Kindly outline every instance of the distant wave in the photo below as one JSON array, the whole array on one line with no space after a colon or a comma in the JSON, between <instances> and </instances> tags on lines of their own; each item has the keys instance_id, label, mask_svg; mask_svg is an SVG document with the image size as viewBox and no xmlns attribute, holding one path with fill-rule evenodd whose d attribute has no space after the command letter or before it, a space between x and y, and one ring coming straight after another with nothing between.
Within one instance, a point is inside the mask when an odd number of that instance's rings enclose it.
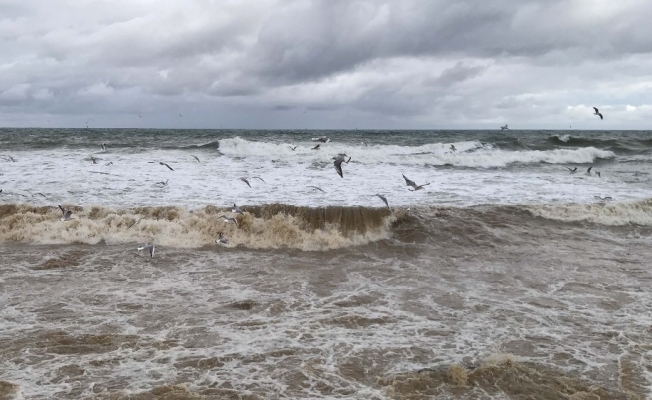
<instances>
[{"instance_id":1,"label":"distant wave","mask_svg":"<svg viewBox=\"0 0 652 400\"><path fill-rule=\"evenodd\" d=\"M548 163L557 164L580 163L591 163L598 159L609 159L616 156L613 152L590 147L574 149L531 150L515 151L496 149L491 146L484 146L481 142L471 141L448 143L435 143L418 146L376 145L368 146L339 143L330 143L323 145L320 151L311 150L311 146L302 145L292 150L289 144L272 143L260 141L248 141L238 137L222 140L220 146L221 153L228 156L240 156L269 157L295 161L318 162L325 160L324 153L331 154L345 153L351 156L355 162L373 164L371 163L393 162L398 164L431 165L484 168L498 168L517 163ZM451 144L455 145L456 151L450 149Z\"/></svg>"}]
</instances>

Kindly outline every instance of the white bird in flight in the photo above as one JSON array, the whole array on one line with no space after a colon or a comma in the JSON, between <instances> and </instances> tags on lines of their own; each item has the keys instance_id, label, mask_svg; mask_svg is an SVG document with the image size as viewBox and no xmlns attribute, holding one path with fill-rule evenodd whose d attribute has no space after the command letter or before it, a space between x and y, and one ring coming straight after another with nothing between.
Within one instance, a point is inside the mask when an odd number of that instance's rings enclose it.
<instances>
[{"instance_id":1,"label":"white bird in flight","mask_svg":"<svg viewBox=\"0 0 652 400\"><path fill-rule=\"evenodd\" d=\"M153 258L156 248L157 247L153 244L145 243L145 244L137 248L137 249L139 252L145 250L146 250L149 252L150 256L150 258Z\"/></svg>"},{"instance_id":2,"label":"white bird in flight","mask_svg":"<svg viewBox=\"0 0 652 400\"><path fill-rule=\"evenodd\" d=\"M64 221L70 221L71 219L72 211L68 209L66 209L60 205L58 205L59 208L62 212L62 218L59 220Z\"/></svg>"}]
</instances>

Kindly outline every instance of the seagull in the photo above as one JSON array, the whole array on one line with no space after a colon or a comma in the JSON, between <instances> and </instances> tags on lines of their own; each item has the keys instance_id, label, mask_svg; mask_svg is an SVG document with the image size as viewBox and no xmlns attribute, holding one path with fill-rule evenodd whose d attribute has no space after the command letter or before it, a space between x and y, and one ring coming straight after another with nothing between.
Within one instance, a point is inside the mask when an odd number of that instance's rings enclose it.
<instances>
[{"instance_id":1,"label":"seagull","mask_svg":"<svg viewBox=\"0 0 652 400\"><path fill-rule=\"evenodd\" d=\"M591 175L591 172L592 166L588 168L586 173L587 175Z\"/></svg>"},{"instance_id":2,"label":"seagull","mask_svg":"<svg viewBox=\"0 0 652 400\"><path fill-rule=\"evenodd\" d=\"M97 159L95 158L91 155L90 157L93 164L97 164Z\"/></svg>"},{"instance_id":3,"label":"seagull","mask_svg":"<svg viewBox=\"0 0 652 400\"><path fill-rule=\"evenodd\" d=\"M365 146L366 147L367 147L367 143L363 142L360 143Z\"/></svg>"},{"instance_id":4,"label":"seagull","mask_svg":"<svg viewBox=\"0 0 652 400\"><path fill-rule=\"evenodd\" d=\"M596 171L596 175L600 178L601 178L601 173L598 171Z\"/></svg>"},{"instance_id":5,"label":"seagull","mask_svg":"<svg viewBox=\"0 0 652 400\"><path fill-rule=\"evenodd\" d=\"M169 185L168 184L169 179L165 181L161 181L154 184L156 185L165 186Z\"/></svg>"},{"instance_id":6,"label":"seagull","mask_svg":"<svg viewBox=\"0 0 652 400\"><path fill-rule=\"evenodd\" d=\"M201 162L198 157L194 156L196 155L190 155L197 160L199 162Z\"/></svg>"},{"instance_id":7,"label":"seagull","mask_svg":"<svg viewBox=\"0 0 652 400\"><path fill-rule=\"evenodd\" d=\"M307 187L315 189L325 193L325 191L319 187L317 186L307 186Z\"/></svg>"},{"instance_id":8,"label":"seagull","mask_svg":"<svg viewBox=\"0 0 652 400\"><path fill-rule=\"evenodd\" d=\"M150 256L150 258L153 258L155 252L156 246L153 244L145 243L145 244L137 248L137 249L139 252L145 250L146 250L149 252Z\"/></svg>"},{"instance_id":9,"label":"seagull","mask_svg":"<svg viewBox=\"0 0 652 400\"><path fill-rule=\"evenodd\" d=\"M103 151L106 151L106 145L107 144L104 143L100 144L100 145Z\"/></svg>"},{"instance_id":10,"label":"seagull","mask_svg":"<svg viewBox=\"0 0 652 400\"><path fill-rule=\"evenodd\" d=\"M251 186L249 182L246 178L242 177L240 178L239 179L245 183L251 188Z\"/></svg>"},{"instance_id":11,"label":"seagull","mask_svg":"<svg viewBox=\"0 0 652 400\"><path fill-rule=\"evenodd\" d=\"M509 128L507 124L506 125L501 127L501 130L509 130Z\"/></svg>"},{"instance_id":12,"label":"seagull","mask_svg":"<svg viewBox=\"0 0 652 400\"><path fill-rule=\"evenodd\" d=\"M9 155L10 156L4 156L7 157L7 161L16 162L16 161L13 157Z\"/></svg>"},{"instance_id":13,"label":"seagull","mask_svg":"<svg viewBox=\"0 0 652 400\"><path fill-rule=\"evenodd\" d=\"M345 159L338 159L334 161L334 165L337 172L342 179L343 177L343 173L341 165L344 160Z\"/></svg>"},{"instance_id":14,"label":"seagull","mask_svg":"<svg viewBox=\"0 0 652 400\"><path fill-rule=\"evenodd\" d=\"M172 171L174 171L174 169L168 165L169 164L163 162L159 162L160 165L164 165L165 166Z\"/></svg>"},{"instance_id":15,"label":"seagull","mask_svg":"<svg viewBox=\"0 0 652 400\"><path fill-rule=\"evenodd\" d=\"M254 179L258 179L262 181L263 183L267 183L261 178L262 177L256 176L251 177Z\"/></svg>"},{"instance_id":16,"label":"seagull","mask_svg":"<svg viewBox=\"0 0 652 400\"><path fill-rule=\"evenodd\" d=\"M182 114L179 113L179 116L182 117Z\"/></svg>"},{"instance_id":17,"label":"seagull","mask_svg":"<svg viewBox=\"0 0 652 400\"><path fill-rule=\"evenodd\" d=\"M239 227L239 224L236 218L230 217L225 216L227 215L222 215L217 218L221 218L223 219L228 223L232 222L236 224L237 227Z\"/></svg>"},{"instance_id":18,"label":"seagull","mask_svg":"<svg viewBox=\"0 0 652 400\"><path fill-rule=\"evenodd\" d=\"M292 149L290 150L295 151L298 146L296 145L292 146L289 147Z\"/></svg>"},{"instance_id":19,"label":"seagull","mask_svg":"<svg viewBox=\"0 0 652 400\"><path fill-rule=\"evenodd\" d=\"M143 117L139 114L138 117L141 118Z\"/></svg>"},{"instance_id":20,"label":"seagull","mask_svg":"<svg viewBox=\"0 0 652 400\"><path fill-rule=\"evenodd\" d=\"M343 161L348 164L350 162L351 158L350 156L348 160L345 160L345 158L347 155L343 153L341 153L331 159L333 160L339 160Z\"/></svg>"},{"instance_id":21,"label":"seagull","mask_svg":"<svg viewBox=\"0 0 652 400\"><path fill-rule=\"evenodd\" d=\"M594 107L593 107L595 111L593 115L599 115L602 121L603 118L603 115L599 112L598 108Z\"/></svg>"},{"instance_id":22,"label":"seagull","mask_svg":"<svg viewBox=\"0 0 652 400\"><path fill-rule=\"evenodd\" d=\"M319 150L320 148L320 144L318 144L312 148L310 149L313 150Z\"/></svg>"},{"instance_id":23,"label":"seagull","mask_svg":"<svg viewBox=\"0 0 652 400\"><path fill-rule=\"evenodd\" d=\"M107 166L113 165L113 162L109 162L104 165Z\"/></svg>"},{"instance_id":24,"label":"seagull","mask_svg":"<svg viewBox=\"0 0 652 400\"><path fill-rule=\"evenodd\" d=\"M244 212L234 203L232 211L234 213L244 215Z\"/></svg>"},{"instance_id":25,"label":"seagull","mask_svg":"<svg viewBox=\"0 0 652 400\"><path fill-rule=\"evenodd\" d=\"M43 196L41 197L45 198L47 197L43 194L39 192L35 193L31 193L28 189L28 194L29 192L31 196L34 197L38 195Z\"/></svg>"},{"instance_id":26,"label":"seagull","mask_svg":"<svg viewBox=\"0 0 652 400\"><path fill-rule=\"evenodd\" d=\"M72 211L69 210L64 208L60 205L58 205L59 208L62 212L62 216L61 221L67 221L71 220Z\"/></svg>"},{"instance_id":27,"label":"seagull","mask_svg":"<svg viewBox=\"0 0 652 400\"><path fill-rule=\"evenodd\" d=\"M387 208L391 210L391 209L388 204L388 202L385 196L384 196L380 194L376 194L374 195L378 197L386 204Z\"/></svg>"},{"instance_id":28,"label":"seagull","mask_svg":"<svg viewBox=\"0 0 652 400\"><path fill-rule=\"evenodd\" d=\"M314 142L318 142L325 143L330 142L330 139L326 137L319 137L317 138L312 138L311 140Z\"/></svg>"},{"instance_id":29,"label":"seagull","mask_svg":"<svg viewBox=\"0 0 652 400\"><path fill-rule=\"evenodd\" d=\"M216 243L227 244L228 244L228 241L224 236L222 232L220 232L219 235L218 239L215 240Z\"/></svg>"},{"instance_id":30,"label":"seagull","mask_svg":"<svg viewBox=\"0 0 652 400\"><path fill-rule=\"evenodd\" d=\"M456 147L452 144L450 146L450 151L451 149L454 153L456 151Z\"/></svg>"},{"instance_id":31,"label":"seagull","mask_svg":"<svg viewBox=\"0 0 652 400\"><path fill-rule=\"evenodd\" d=\"M609 201L613 200L611 196L610 198L609 196L603 198L599 196L594 196L594 198L598 199L603 202L608 201Z\"/></svg>"},{"instance_id":32,"label":"seagull","mask_svg":"<svg viewBox=\"0 0 652 400\"><path fill-rule=\"evenodd\" d=\"M577 167L576 167L573 169L569 168L571 167L565 167L571 172L569 173L573 174L577 172Z\"/></svg>"},{"instance_id":33,"label":"seagull","mask_svg":"<svg viewBox=\"0 0 652 400\"><path fill-rule=\"evenodd\" d=\"M409 179L404 175L402 175L406 182L407 187L408 186L410 186L415 189L412 191L415 191L423 189L423 187L428 185L431 183L427 183L422 185L415 185L417 184L413 181Z\"/></svg>"}]
</instances>

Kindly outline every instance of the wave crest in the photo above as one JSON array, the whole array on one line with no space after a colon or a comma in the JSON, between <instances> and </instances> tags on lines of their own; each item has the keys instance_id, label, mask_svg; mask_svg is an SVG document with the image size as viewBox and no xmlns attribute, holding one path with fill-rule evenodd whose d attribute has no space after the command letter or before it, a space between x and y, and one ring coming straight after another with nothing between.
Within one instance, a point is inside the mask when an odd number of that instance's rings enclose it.
<instances>
[{"instance_id":1,"label":"wave crest","mask_svg":"<svg viewBox=\"0 0 652 400\"><path fill-rule=\"evenodd\" d=\"M34 207L26 205L8 204L0 206L0 241L17 241L41 244L62 244L73 243L96 244L102 242L113 244L150 241L162 246L188 248L196 248L215 244L215 240L221 232L229 239L228 247L241 246L258 249L291 248L303 250L325 250L364 244L390 237L390 224L396 219L387 209L377 209L362 207L335 207L313 208L275 204L262 206L242 207L246 214L237 216L240 227L226 223L217 217L222 214L231 215L229 211L210 206L191 211L175 207L148 207L120 210L94 206L89 208L69 207L74 212L72 221L60 222L60 211L54 207Z\"/></svg>"}]
</instances>

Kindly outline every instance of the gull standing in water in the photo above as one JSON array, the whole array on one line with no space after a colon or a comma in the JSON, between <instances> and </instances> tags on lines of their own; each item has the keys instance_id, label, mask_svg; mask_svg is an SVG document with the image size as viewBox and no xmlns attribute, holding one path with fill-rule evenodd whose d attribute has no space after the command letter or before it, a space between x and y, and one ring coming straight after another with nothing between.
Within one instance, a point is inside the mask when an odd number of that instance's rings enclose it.
<instances>
[{"instance_id":1,"label":"gull standing in water","mask_svg":"<svg viewBox=\"0 0 652 400\"><path fill-rule=\"evenodd\" d=\"M70 221L71 219L72 211L68 209L66 209L60 205L58 205L59 208L62 212L62 218L59 220L64 221Z\"/></svg>"},{"instance_id":2,"label":"gull standing in water","mask_svg":"<svg viewBox=\"0 0 652 400\"><path fill-rule=\"evenodd\" d=\"M227 215L222 215L218 217L218 219L221 218L225 220L225 223L235 223L236 226L239 227L239 224L236 218L230 217L225 216Z\"/></svg>"},{"instance_id":3,"label":"gull standing in water","mask_svg":"<svg viewBox=\"0 0 652 400\"><path fill-rule=\"evenodd\" d=\"M156 248L157 247L153 244L145 243L145 244L137 248L137 249L139 252L145 250L146 250L149 252L150 256L150 258L153 258Z\"/></svg>"},{"instance_id":4,"label":"gull standing in water","mask_svg":"<svg viewBox=\"0 0 652 400\"><path fill-rule=\"evenodd\" d=\"M246 178L242 177L240 178L239 179L245 183L251 188L251 186L249 182Z\"/></svg>"},{"instance_id":5,"label":"gull standing in water","mask_svg":"<svg viewBox=\"0 0 652 400\"><path fill-rule=\"evenodd\" d=\"M374 194L383 201L387 207L387 208L391 210L391 209L385 196L384 196L380 194Z\"/></svg>"},{"instance_id":6,"label":"gull standing in water","mask_svg":"<svg viewBox=\"0 0 652 400\"><path fill-rule=\"evenodd\" d=\"M593 107L595 111L593 115L598 115L602 121L603 118L603 115L599 112L598 108L594 107Z\"/></svg>"},{"instance_id":7,"label":"gull standing in water","mask_svg":"<svg viewBox=\"0 0 652 400\"><path fill-rule=\"evenodd\" d=\"M402 175L406 182L406 185L411 187L415 189L411 191L417 191L423 189L423 187L428 185L431 183L428 183L420 185L415 185L417 184L413 181L409 179L404 175Z\"/></svg>"}]
</instances>

